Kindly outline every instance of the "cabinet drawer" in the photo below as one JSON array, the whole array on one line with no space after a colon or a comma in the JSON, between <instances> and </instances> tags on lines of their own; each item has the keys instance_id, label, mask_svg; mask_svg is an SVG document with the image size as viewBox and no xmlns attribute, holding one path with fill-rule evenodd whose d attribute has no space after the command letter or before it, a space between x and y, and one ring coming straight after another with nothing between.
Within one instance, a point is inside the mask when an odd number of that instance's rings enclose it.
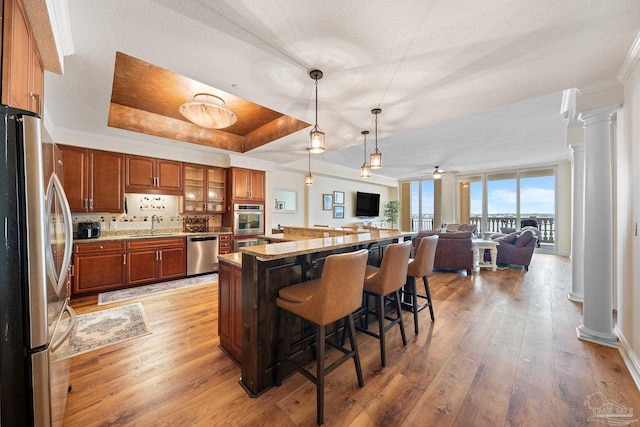
<instances>
[{"instance_id":1,"label":"cabinet drawer","mask_svg":"<svg viewBox=\"0 0 640 427\"><path fill-rule=\"evenodd\" d=\"M159 238L139 239L127 241L127 249L134 249L157 248L166 247L181 246L185 246L186 242L184 237L177 237L173 238Z\"/></svg>"},{"instance_id":2,"label":"cabinet drawer","mask_svg":"<svg viewBox=\"0 0 640 427\"><path fill-rule=\"evenodd\" d=\"M107 242L79 243L74 244L74 252L78 254L114 251L123 251L125 248L125 241L109 241Z\"/></svg>"},{"instance_id":3,"label":"cabinet drawer","mask_svg":"<svg viewBox=\"0 0 640 427\"><path fill-rule=\"evenodd\" d=\"M232 235L230 234L226 234L224 235L219 235L219 240L220 242L225 241L231 241L232 239Z\"/></svg>"}]
</instances>

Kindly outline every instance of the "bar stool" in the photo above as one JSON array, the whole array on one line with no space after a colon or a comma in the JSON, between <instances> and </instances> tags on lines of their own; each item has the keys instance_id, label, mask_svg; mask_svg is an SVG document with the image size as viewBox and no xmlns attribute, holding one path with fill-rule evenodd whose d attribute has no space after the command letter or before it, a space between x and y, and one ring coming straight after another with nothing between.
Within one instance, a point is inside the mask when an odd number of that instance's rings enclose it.
<instances>
[{"instance_id":1,"label":"bar stool","mask_svg":"<svg viewBox=\"0 0 640 427\"><path fill-rule=\"evenodd\" d=\"M366 248L358 251L344 254L331 255L326 258L320 278L286 287L279 290L276 303L283 311L285 319L285 335L280 345L276 384L281 385L284 373L283 368L284 362L289 363L317 386L317 423L322 425L324 412L324 390L325 376L347 360L353 358L359 386L363 388L364 382L361 369L352 313L360 306L363 292L364 277L368 254ZM294 357L287 354L290 350L293 332L294 316L295 315L316 325L316 358L317 364L315 376L305 369ZM341 319L346 319L345 328L349 334L351 350L325 339L325 326ZM341 351L344 355L325 368L325 343Z\"/></svg>"},{"instance_id":2,"label":"bar stool","mask_svg":"<svg viewBox=\"0 0 640 427\"><path fill-rule=\"evenodd\" d=\"M419 330L418 313L428 306L432 321L434 321L434 315L432 301L427 276L433 271L436 249L439 235L435 235L422 238L420 242L414 258L409 260L407 275L407 281L402 291L403 299L403 307L413 312L415 334L418 334ZM425 294L419 294L417 291L416 278L422 278L425 289ZM421 306L418 302L418 297L426 299L426 303Z\"/></svg>"},{"instance_id":3,"label":"bar stool","mask_svg":"<svg viewBox=\"0 0 640 427\"><path fill-rule=\"evenodd\" d=\"M406 338L400 305L399 289L406 283L408 263L412 242L408 241L401 243L389 244L385 250L380 268L367 265L365 274L364 287L365 296L370 295L375 296L376 306L373 312L366 307L356 312L360 314L364 310L364 327L356 327L359 330L380 340L381 365L386 367L385 332L395 325L399 324L403 345L406 345ZM395 318L385 315L385 299L389 298L394 293L394 302L396 314ZM379 334L368 330L368 317L369 313L375 313L378 320ZM392 321L385 326L385 319Z\"/></svg>"}]
</instances>

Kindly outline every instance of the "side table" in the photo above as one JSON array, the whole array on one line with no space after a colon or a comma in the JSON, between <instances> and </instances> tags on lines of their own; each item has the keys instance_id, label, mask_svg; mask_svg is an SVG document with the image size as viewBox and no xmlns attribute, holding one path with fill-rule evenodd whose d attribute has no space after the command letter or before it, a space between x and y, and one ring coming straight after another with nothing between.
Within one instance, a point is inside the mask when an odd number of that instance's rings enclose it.
<instances>
[{"instance_id":1,"label":"side table","mask_svg":"<svg viewBox=\"0 0 640 427\"><path fill-rule=\"evenodd\" d=\"M497 247L500 243L498 241L481 239L472 239L472 247L474 262L474 269L476 272L480 271L480 268L491 268L492 272L497 270ZM483 254L486 249L490 249L491 260L490 264L480 263L481 259L480 254Z\"/></svg>"}]
</instances>

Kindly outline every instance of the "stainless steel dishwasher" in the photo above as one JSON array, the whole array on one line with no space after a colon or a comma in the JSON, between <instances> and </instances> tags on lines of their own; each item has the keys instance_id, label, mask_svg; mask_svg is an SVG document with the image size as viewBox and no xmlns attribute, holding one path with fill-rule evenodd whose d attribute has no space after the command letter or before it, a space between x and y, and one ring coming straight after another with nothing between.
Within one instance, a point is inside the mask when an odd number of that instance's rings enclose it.
<instances>
[{"instance_id":1,"label":"stainless steel dishwasher","mask_svg":"<svg viewBox=\"0 0 640 427\"><path fill-rule=\"evenodd\" d=\"M218 235L198 235L200 236L187 237L187 275L189 276L218 271L218 258L219 248Z\"/></svg>"}]
</instances>

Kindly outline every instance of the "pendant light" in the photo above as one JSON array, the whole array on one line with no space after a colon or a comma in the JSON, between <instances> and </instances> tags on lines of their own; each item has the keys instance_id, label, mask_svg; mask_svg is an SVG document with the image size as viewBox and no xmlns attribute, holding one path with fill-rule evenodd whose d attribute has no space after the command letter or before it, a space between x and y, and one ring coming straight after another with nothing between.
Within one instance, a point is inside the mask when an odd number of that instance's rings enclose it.
<instances>
[{"instance_id":1,"label":"pendant light","mask_svg":"<svg viewBox=\"0 0 640 427\"><path fill-rule=\"evenodd\" d=\"M381 112L381 108L375 108L371 110L371 113L375 115L375 150L370 156L370 169L378 169L382 167L382 153L378 149L377 143L378 141L377 135L378 123L378 116Z\"/></svg>"},{"instance_id":2,"label":"pendant light","mask_svg":"<svg viewBox=\"0 0 640 427\"><path fill-rule=\"evenodd\" d=\"M325 152L324 138L325 134L320 129L318 126L318 80L323 77L322 71L318 70L312 70L309 74L311 78L315 80L315 124L310 133L310 142L309 147L310 153L317 154Z\"/></svg>"},{"instance_id":3,"label":"pendant light","mask_svg":"<svg viewBox=\"0 0 640 427\"><path fill-rule=\"evenodd\" d=\"M443 171L439 169L439 166L435 166L435 169L433 173L433 178L437 180L441 178L442 174Z\"/></svg>"},{"instance_id":4,"label":"pendant light","mask_svg":"<svg viewBox=\"0 0 640 427\"><path fill-rule=\"evenodd\" d=\"M305 184L308 185L312 185L313 183L313 177L311 173L310 166L311 151L309 148L308 157L309 161L308 168L308 173L309 174L305 175Z\"/></svg>"},{"instance_id":5,"label":"pendant light","mask_svg":"<svg viewBox=\"0 0 640 427\"><path fill-rule=\"evenodd\" d=\"M366 137L368 133L369 135L369 131L365 130L364 129L361 133L364 137L364 162L362 166L361 167L361 173L360 177L363 178L370 178L370 168L368 164L367 166L366 159L367 154L366 143Z\"/></svg>"}]
</instances>

